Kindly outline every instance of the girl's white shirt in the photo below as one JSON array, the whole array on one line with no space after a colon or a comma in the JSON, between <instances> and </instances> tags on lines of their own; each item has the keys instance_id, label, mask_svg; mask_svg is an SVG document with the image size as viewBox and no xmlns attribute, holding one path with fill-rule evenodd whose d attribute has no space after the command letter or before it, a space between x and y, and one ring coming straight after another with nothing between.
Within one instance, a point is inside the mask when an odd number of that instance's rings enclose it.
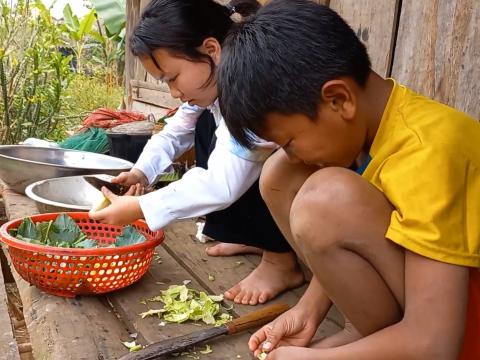
<instances>
[{"instance_id":1,"label":"girl's white shirt","mask_svg":"<svg viewBox=\"0 0 480 360\"><path fill-rule=\"evenodd\" d=\"M216 100L214 104L208 107L214 116L217 127L215 134L217 138L216 145L208 160L208 169L197 167L188 170L181 179L163 188L139 197L140 206L149 227L153 230L159 229L178 219L195 217L205 215L214 211L226 208L242 196L259 177L263 163L278 146L260 139L255 143L255 147L250 150L239 145L232 137L228 131ZM157 177L169 169L173 161L194 146L195 128L197 120L205 109L185 103L181 105L176 113L168 122L161 132L152 136L146 145L134 167L144 173L151 185Z\"/></svg>"}]
</instances>

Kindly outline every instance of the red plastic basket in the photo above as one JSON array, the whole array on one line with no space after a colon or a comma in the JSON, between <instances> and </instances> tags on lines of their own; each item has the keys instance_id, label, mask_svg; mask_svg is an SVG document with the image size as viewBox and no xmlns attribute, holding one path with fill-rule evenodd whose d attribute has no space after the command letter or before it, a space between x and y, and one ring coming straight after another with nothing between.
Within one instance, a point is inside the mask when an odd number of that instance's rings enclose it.
<instances>
[{"instance_id":1,"label":"red plastic basket","mask_svg":"<svg viewBox=\"0 0 480 360\"><path fill-rule=\"evenodd\" d=\"M0 239L7 245L10 256L15 268L22 278L44 291L57 296L72 297L83 294L99 294L113 291L130 285L140 279L146 272L152 260L155 247L163 241L164 235L162 230L154 232L150 230L144 221L137 221L131 224L146 237L147 241L135 245L112 248L81 249L73 248L62 248L31 244L17 239L8 234L9 229L18 227L23 219L18 219L7 222L0 227ZM101 245L108 245L114 243L116 237L122 233L123 227L99 223L89 218L86 212L67 213L79 226L88 238L95 240ZM30 216L33 222L49 221L55 219L60 213L50 213Z\"/></svg>"}]
</instances>

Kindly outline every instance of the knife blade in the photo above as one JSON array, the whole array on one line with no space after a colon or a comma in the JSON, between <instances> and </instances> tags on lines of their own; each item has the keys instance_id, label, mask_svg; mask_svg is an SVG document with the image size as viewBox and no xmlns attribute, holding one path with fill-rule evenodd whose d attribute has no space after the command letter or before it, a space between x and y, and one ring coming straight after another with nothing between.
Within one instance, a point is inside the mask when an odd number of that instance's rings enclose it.
<instances>
[{"instance_id":1,"label":"knife blade","mask_svg":"<svg viewBox=\"0 0 480 360\"><path fill-rule=\"evenodd\" d=\"M90 175L92 176L83 176L83 179L98 190L101 191L101 188L104 186L116 195L121 195L125 194L128 190L128 187L117 184L114 184L107 180L106 181L107 177L106 176L104 180L100 177L95 175Z\"/></svg>"},{"instance_id":2,"label":"knife blade","mask_svg":"<svg viewBox=\"0 0 480 360\"><path fill-rule=\"evenodd\" d=\"M222 326L198 331L192 333L151 344L142 350L128 354L120 358L120 360L151 360L158 359L163 356L182 351L189 347L221 335L230 335L256 327L264 325L268 323L289 309L288 304L274 304L240 317Z\"/></svg>"}]
</instances>

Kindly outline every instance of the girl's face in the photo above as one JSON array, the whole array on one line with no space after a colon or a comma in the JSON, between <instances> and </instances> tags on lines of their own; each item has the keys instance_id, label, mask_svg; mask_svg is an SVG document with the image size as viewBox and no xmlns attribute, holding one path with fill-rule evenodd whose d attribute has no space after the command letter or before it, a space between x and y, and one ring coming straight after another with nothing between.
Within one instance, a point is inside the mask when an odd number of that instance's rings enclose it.
<instances>
[{"instance_id":1,"label":"girl's face","mask_svg":"<svg viewBox=\"0 0 480 360\"><path fill-rule=\"evenodd\" d=\"M172 97L179 99L183 102L187 102L192 105L196 105L202 107L206 107L212 104L217 97L217 89L215 77L208 83L212 70L209 63L205 62L195 62L173 55L167 50L162 48L154 51L152 57L148 56L140 57L140 60L148 73L158 80L165 82L169 87ZM204 51L203 45L199 52L208 54L217 63L216 56L212 56L210 52Z\"/></svg>"}]
</instances>

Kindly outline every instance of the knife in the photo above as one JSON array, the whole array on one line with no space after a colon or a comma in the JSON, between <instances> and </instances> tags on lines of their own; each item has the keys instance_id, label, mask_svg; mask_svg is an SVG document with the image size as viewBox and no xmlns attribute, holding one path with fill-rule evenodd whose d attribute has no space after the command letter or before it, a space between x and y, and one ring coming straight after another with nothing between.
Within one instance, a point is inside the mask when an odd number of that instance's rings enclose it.
<instances>
[{"instance_id":1,"label":"knife","mask_svg":"<svg viewBox=\"0 0 480 360\"><path fill-rule=\"evenodd\" d=\"M256 327L264 325L268 323L289 309L288 304L274 304L240 317L222 326L212 328L177 337L154 343L139 351L128 354L120 358L120 360L152 360L157 359L163 356L178 352L196 344L209 340L221 335L230 335Z\"/></svg>"},{"instance_id":2,"label":"knife","mask_svg":"<svg viewBox=\"0 0 480 360\"><path fill-rule=\"evenodd\" d=\"M101 177L99 177L103 175L94 175L92 176L83 176L83 179L98 190L101 191L101 188L104 186L116 195L122 195L128 191L128 187L117 184L114 184L107 180L110 177L106 176L105 175L103 180Z\"/></svg>"}]
</instances>

